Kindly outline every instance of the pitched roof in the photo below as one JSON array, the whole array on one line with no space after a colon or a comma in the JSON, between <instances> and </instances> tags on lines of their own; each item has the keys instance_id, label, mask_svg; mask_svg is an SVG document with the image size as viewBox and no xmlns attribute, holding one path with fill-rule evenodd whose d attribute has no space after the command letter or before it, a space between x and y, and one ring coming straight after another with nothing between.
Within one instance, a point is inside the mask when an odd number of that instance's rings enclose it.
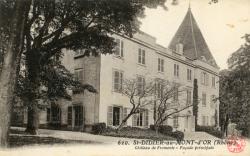
<instances>
[{"instance_id":1,"label":"pitched roof","mask_svg":"<svg viewBox=\"0 0 250 156\"><path fill-rule=\"evenodd\" d=\"M211 53L203 36L195 20L190 8L189 8L185 17L178 29L175 35L169 45L169 49L175 50L176 48L176 44L180 43L183 44L183 55L189 58L202 60L215 67L218 67Z\"/></svg>"}]
</instances>

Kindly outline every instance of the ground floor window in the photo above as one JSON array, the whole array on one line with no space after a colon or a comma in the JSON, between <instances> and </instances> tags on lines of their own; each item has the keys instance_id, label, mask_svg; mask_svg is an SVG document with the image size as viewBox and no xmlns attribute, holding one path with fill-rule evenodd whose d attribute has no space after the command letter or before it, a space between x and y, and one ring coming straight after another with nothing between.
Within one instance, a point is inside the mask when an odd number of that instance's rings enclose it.
<instances>
[{"instance_id":1,"label":"ground floor window","mask_svg":"<svg viewBox=\"0 0 250 156\"><path fill-rule=\"evenodd\" d=\"M173 119L173 126L174 128L178 128L179 124L178 126L178 116L175 116Z\"/></svg>"},{"instance_id":2,"label":"ground floor window","mask_svg":"<svg viewBox=\"0 0 250 156\"><path fill-rule=\"evenodd\" d=\"M148 110L146 109L141 109L139 112L139 113L133 115L132 122L132 126L147 127L148 125Z\"/></svg>"},{"instance_id":3,"label":"ground floor window","mask_svg":"<svg viewBox=\"0 0 250 156\"><path fill-rule=\"evenodd\" d=\"M73 107L74 109L75 122L74 123L75 125L73 126L78 127L83 125L83 106L78 105L80 106L75 106Z\"/></svg>"},{"instance_id":4,"label":"ground floor window","mask_svg":"<svg viewBox=\"0 0 250 156\"><path fill-rule=\"evenodd\" d=\"M69 106L68 109L67 120L68 122L67 121L68 125L72 126L72 106Z\"/></svg>"},{"instance_id":5,"label":"ground floor window","mask_svg":"<svg viewBox=\"0 0 250 156\"><path fill-rule=\"evenodd\" d=\"M127 114L127 108L119 106L108 106L107 120L107 124L110 126L119 126L124 118L126 118ZM126 126L126 123L125 124Z\"/></svg>"}]
</instances>

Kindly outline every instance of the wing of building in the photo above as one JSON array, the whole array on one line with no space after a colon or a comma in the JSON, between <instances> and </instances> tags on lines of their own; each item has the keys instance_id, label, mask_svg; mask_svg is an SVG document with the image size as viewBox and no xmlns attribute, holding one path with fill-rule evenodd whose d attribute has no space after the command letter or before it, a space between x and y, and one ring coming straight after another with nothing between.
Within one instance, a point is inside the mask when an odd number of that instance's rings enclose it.
<instances>
[{"instance_id":1,"label":"wing of building","mask_svg":"<svg viewBox=\"0 0 250 156\"><path fill-rule=\"evenodd\" d=\"M56 105L51 106L45 111L41 110L40 117L40 124L45 125L51 125L56 124L57 126L75 130L90 130L93 124L103 122L110 126L115 126L119 125L132 107L128 97L124 96L119 90L119 86L121 86L124 79L133 79L145 82L156 79L164 80L180 84L186 91L177 97L178 105L175 106L178 109L188 104L192 104L193 98L194 81L197 80L198 88L198 97L199 101L198 108L198 125L214 126L218 124L219 108L219 104L213 101L213 97L218 97L219 93L219 69L210 51L189 7L185 17L178 30L170 43L169 48L156 44L156 38L143 32L136 33L133 38L116 34L112 35L116 40L117 44L116 53L112 55L102 55L98 57L91 56L89 57L82 57L83 51L71 52L65 51L65 56L63 60L64 65L75 74L79 81L93 85L98 91L97 95L86 91L84 94L75 94L72 101L59 100ZM192 106L176 114L163 123L173 126L175 129L183 131L194 131L194 119ZM131 117L127 122L127 125L145 128L154 123L152 107L148 106L144 111Z\"/></svg>"}]
</instances>

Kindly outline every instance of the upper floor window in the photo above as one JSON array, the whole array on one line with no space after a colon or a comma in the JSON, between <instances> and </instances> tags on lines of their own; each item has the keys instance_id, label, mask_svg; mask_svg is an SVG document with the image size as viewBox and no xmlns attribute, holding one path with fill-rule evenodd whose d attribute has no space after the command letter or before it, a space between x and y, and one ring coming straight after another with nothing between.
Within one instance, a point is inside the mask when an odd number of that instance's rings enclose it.
<instances>
[{"instance_id":1,"label":"upper floor window","mask_svg":"<svg viewBox=\"0 0 250 156\"><path fill-rule=\"evenodd\" d=\"M187 90L187 104L186 102L187 106L191 105L191 101L192 97L191 95L192 95L190 90Z\"/></svg>"},{"instance_id":2,"label":"upper floor window","mask_svg":"<svg viewBox=\"0 0 250 156\"><path fill-rule=\"evenodd\" d=\"M115 70L113 73L113 82L114 86L113 84L113 90L116 92L121 92L122 90L123 75L123 72L121 71Z\"/></svg>"},{"instance_id":3,"label":"upper floor window","mask_svg":"<svg viewBox=\"0 0 250 156\"><path fill-rule=\"evenodd\" d=\"M202 93L202 106L205 107L206 107L206 94L204 93Z\"/></svg>"},{"instance_id":4,"label":"upper floor window","mask_svg":"<svg viewBox=\"0 0 250 156\"><path fill-rule=\"evenodd\" d=\"M124 42L122 40L118 39L116 39L116 45L117 43L115 50L115 54L114 52L115 56L122 57L124 56Z\"/></svg>"},{"instance_id":5,"label":"upper floor window","mask_svg":"<svg viewBox=\"0 0 250 156\"><path fill-rule=\"evenodd\" d=\"M138 63L141 64L145 65L145 50L144 50L140 48L138 50Z\"/></svg>"},{"instance_id":6,"label":"upper floor window","mask_svg":"<svg viewBox=\"0 0 250 156\"><path fill-rule=\"evenodd\" d=\"M191 69L187 69L187 80L190 81L192 80L192 70Z\"/></svg>"},{"instance_id":7,"label":"upper floor window","mask_svg":"<svg viewBox=\"0 0 250 156\"><path fill-rule=\"evenodd\" d=\"M206 85L208 85L209 77L209 75L205 72L201 72L201 84Z\"/></svg>"},{"instance_id":8,"label":"upper floor window","mask_svg":"<svg viewBox=\"0 0 250 156\"><path fill-rule=\"evenodd\" d=\"M145 78L141 76L138 76L137 79L137 87L138 95L142 95L144 91L145 87Z\"/></svg>"},{"instance_id":9,"label":"upper floor window","mask_svg":"<svg viewBox=\"0 0 250 156\"><path fill-rule=\"evenodd\" d=\"M213 75L212 80L212 87L215 87L215 77Z\"/></svg>"},{"instance_id":10,"label":"upper floor window","mask_svg":"<svg viewBox=\"0 0 250 156\"><path fill-rule=\"evenodd\" d=\"M80 69L75 69L75 71L74 75L76 80L80 82L83 82L84 78L84 71L81 67Z\"/></svg>"},{"instance_id":11,"label":"upper floor window","mask_svg":"<svg viewBox=\"0 0 250 156\"><path fill-rule=\"evenodd\" d=\"M178 93L179 95L178 91L179 92L178 88L175 88L173 94L173 98L174 102L178 101L178 95L179 97Z\"/></svg>"},{"instance_id":12,"label":"upper floor window","mask_svg":"<svg viewBox=\"0 0 250 156\"><path fill-rule=\"evenodd\" d=\"M174 64L174 75L175 77L179 77L179 65L178 64Z\"/></svg>"},{"instance_id":13,"label":"upper floor window","mask_svg":"<svg viewBox=\"0 0 250 156\"><path fill-rule=\"evenodd\" d=\"M160 72L164 72L164 59L158 58L158 71Z\"/></svg>"},{"instance_id":14,"label":"upper floor window","mask_svg":"<svg viewBox=\"0 0 250 156\"><path fill-rule=\"evenodd\" d=\"M157 81L156 84L156 92L157 98L162 98L163 96L164 87L162 82L161 81Z\"/></svg>"}]
</instances>

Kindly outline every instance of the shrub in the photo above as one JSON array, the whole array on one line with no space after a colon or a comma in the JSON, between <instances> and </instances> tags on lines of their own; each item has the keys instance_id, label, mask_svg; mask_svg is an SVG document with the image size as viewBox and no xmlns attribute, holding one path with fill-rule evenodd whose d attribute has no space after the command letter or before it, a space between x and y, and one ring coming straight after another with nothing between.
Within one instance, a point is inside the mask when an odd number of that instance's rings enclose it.
<instances>
[{"instance_id":1,"label":"shrub","mask_svg":"<svg viewBox=\"0 0 250 156\"><path fill-rule=\"evenodd\" d=\"M200 131L206 132L216 137L221 138L223 137L223 133L224 132L220 131L214 127L210 126L199 126L198 124L196 128L198 128L195 130Z\"/></svg>"},{"instance_id":2,"label":"shrub","mask_svg":"<svg viewBox=\"0 0 250 156\"><path fill-rule=\"evenodd\" d=\"M159 126L159 132L163 134L171 136L170 135L172 134L173 128L171 126L167 125L163 125Z\"/></svg>"},{"instance_id":3,"label":"shrub","mask_svg":"<svg viewBox=\"0 0 250 156\"><path fill-rule=\"evenodd\" d=\"M172 132L171 136L177 139L178 142L184 139L184 133L180 131L174 131L176 132Z\"/></svg>"},{"instance_id":4,"label":"shrub","mask_svg":"<svg viewBox=\"0 0 250 156\"><path fill-rule=\"evenodd\" d=\"M99 134L103 133L106 128L106 123L96 123L98 124L94 124L92 128L92 130L93 134Z\"/></svg>"}]
</instances>

